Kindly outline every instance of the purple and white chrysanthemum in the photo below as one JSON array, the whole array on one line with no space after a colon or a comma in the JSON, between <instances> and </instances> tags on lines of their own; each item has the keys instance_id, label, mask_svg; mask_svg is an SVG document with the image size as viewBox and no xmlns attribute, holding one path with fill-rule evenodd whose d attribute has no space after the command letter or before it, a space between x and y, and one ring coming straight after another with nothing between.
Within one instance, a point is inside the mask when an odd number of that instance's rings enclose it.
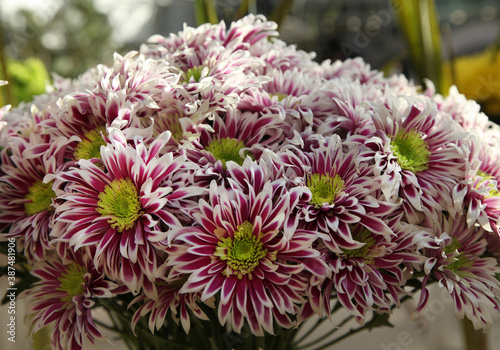
<instances>
[{"instance_id":1,"label":"purple and white chrysanthemum","mask_svg":"<svg viewBox=\"0 0 500 350\"><path fill-rule=\"evenodd\" d=\"M267 75L268 73L277 69L284 72L290 70L294 70L298 69L311 75L317 75L315 73L318 68L318 63L314 59L317 55L313 52L306 52L298 49L293 45L289 45L278 38L275 37L270 40L262 40L258 42L249 49L252 55L259 57L265 62L265 66L261 73L263 75Z\"/></svg>"},{"instance_id":2,"label":"purple and white chrysanthemum","mask_svg":"<svg viewBox=\"0 0 500 350\"><path fill-rule=\"evenodd\" d=\"M45 138L37 134L31 134L29 142L20 137L11 137L8 146L1 151L0 204L0 231L2 231L2 239L10 237L19 238L18 242L24 246L24 253L30 262L43 259L47 251L51 249L49 235L53 222L55 193L53 187L53 181L44 182L45 175L56 175L70 164L65 162L67 152L66 148L68 143L65 138L58 138L48 142L44 142Z\"/></svg>"},{"instance_id":3,"label":"purple and white chrysanthemum","mask_svg":"<svg viewBox=\"0 0 500 350\"><path fill-rule=\"evenodd\" d=\"M32 333L52 324L52 345L58 349L82 349L104 339L90 314L96 303L110 308L129 305L132 329L142 336L145 326L171 341L192 339L176 332L181 328L198 336L198 325L221 326L221 335L247 330L261 337L282 328L290 328L315 315L332 319L340 307L362 324L370 313L387 313L421 288L416 316L428 305L430 283L436 282L453 296L458 317L471 319L476 328L487 328L500 313L500 196L500 128L481 113L479 106L451 87L447 97L436 94L433 82L425 81L425 91L401 74L386 78L359 58L315 63L314 56L278 39L277 24L252 14L227 26L224 22L185 29L168 37L154 36L138 51L114 55L109 66L99 65L72 81L55 76L49 92L8 112L10 105L0 109L0 240L16 239L33 275L41 279L25 292ZM117 298L109 303L98 298Z\"/></svg>"},{"instance_id":4,"label":"purple and white chrysanthemum","mask_svg":"<svg viewBox=\"0 0 500 350\"><path fill-rule=\"evenodd\" d=\"M436 107L430 101L421 99L408 99L407 104L394 100L390 106L379 104L373 104L373 119L376 131L373 137L367 138L363 141L364 137L356 138L374 152L368 157L375 160L375 174L383 176L383 185L382 190L386 198L392 201L399 197L403 199L403 207L410 223L418 223L422 221L424 216L431 221L438 217L443 207L447 205L445 200L456 185L465 175L465 166L467 153L466 146L459 142L466 136L452 119L438 115Z\"/></svg>"},{"instance_id":5,"label":"purple and white chrysanthemum","mask_svg":"<svg viewBox=\"0 0 500 350\"><path fill-rule=\"evenodd\" d=\"M189 30L167 38L156 36L150 39L150 44L143 47L141 51L146 55L152 57L159 57L169 64L170 70L178 74L178 90L182 95L182 90L195 97L195 104L191 105L191 109L202 110L204 115L211 118L217 112L236 107L240 95L252 87L259 87L270 79L263 75L256 74L264 64L260 57L250 55L248 51L239 49L234 43L226 42L223 32L226 28L222 25L218 26L206 26L197 30L206 31L208 35L204 37L203 43L190 42L191 34Z\"/></svg>"},{"instance_id":6,"label":"purple and white chrysanthemum","mask_svg":"<svg viewBox=\"0 0 500 350\"><path fill-rule=\"evenodd\" d=\"M463 94L460 94L456 87L452 86L449 91L448 96L444 97L440 95L436 95L433 90L429 94L435 102L440 113L449 115L454 120L465 130L468 131L479 132L488 128L489 121L487 116L484 113L480 112L480 105L476 102L472 100L468 100Z\"/></svg>"},{"instance_id":7,"label":"purple and white chrysanthemum","mask_svg":"<svg viewBox=\"0 0 500 350\"><path fill-rule=\"evenodd\" d=\"M423 244L422 239L426 239L425 235L420 234L418 227L400 221L401 215L391 219L387 224L396 233L387 239L379 234L374 234L360 224L356 224L351 228L353 237L362 246L352 249L340 248L334 251L324 248L318 247L322 252L323 258L332 271L332 277L319 281L313 276L308 288L309 299L301 311L301 318L305 319L314 314L331 316L332 309L331 302L332 298L336 298L349 313L355 316L358 322L364 323L366 312L373 310L380 312L390 312L392 307L400 305L401 296L407 294L403 289L407 280L415 268L419 268L426 260L416 251Z\"/></svg>"},{"instance_id":8,"label":"purple and white chrysanthemum","mask_svg":"<svg viewBox=\"0 0 500 350\"><path fill-rule=\"evenodd\" d=\"M227 189L212 182L210 189L209 202L201 199L198 211L193 212L194 226L176 229L168 264L178 273L190 274L179 293L192 293L201 292L201 301L207 300L215 295L219 295L218 316L222 325L227 324L237 332L241 332L245 319L254 335L263 335L263 330L273 334L273 319L281 326L287 328L292 327L294 323L289 316L295 314L297 305L305 301L302 297L305 285L301 272L326 277L330 272L319 258L319 252L311 247L317 237L299 229L295 230L292 236L286 236L283 231L286 218L290 211L290 199L282 182L266 182L261 191L255 192L251 183L247 184L247 194L236 187Z\"/></svg>"},{"instance_id":9,"label":"purple and white chrysanthemum","mask_svg":"<svg viewBox=\"0 0 500 350\"><path fill-rule=\"evenodd\" d=\"M62 202L56 209L55 224L51 234L60 244L60 254L64 256L66 247L77 249L84 247L95 249L94 260L96 266L103 267L108 274L127 285L131 291L138 291L143 287L146 293L154 295L154 280L164 275L163 263L165 259L162 242L166 242L170 226L181 225L178 217L174 214L176 210L180 212L182 207L179 203L188 196L201 194L197 186L187 186L185 174L181 169L186 165L185 157L181 156L175 157L170 153L159 156L169 137L169 133L162 134L147 147L139 139L134 146L128 145L122 134L115 130L113 140L105 147L101 147L101 159L92 161L82 159L78 162L78 166L58 175L57 180L64 188L64 192L58 193L58 200Z\"/></svg>"},{"instance_id":10,"label":"purple and white chrysanthemum","mask_svg":"<svg viewBox=\"0 0 500 350\"><path fill-rule=\"evenodd\" d=\"M354 81L358 81L362 84L373 84L384 83L383 73L375 70L371 69L370 65L365 62L360 58L358 57L353 59L347 59L343 61L338 60L332 63L329 59L325 61L319 66L318 66L316 74L327 80L331 80L341 78L345 78Z\"/></svg>"},{"instance_id":11,"label":"purple and white chrysanthemum","mask_svg":"<svg viewBox=\"0 0 500 350\"><path fill-rule=\"evenodd\" d=\"M268 115L275 116L275 118L286 123L288 133L288 129L302 131L308 126L313 125L313 118L323 116L330 112L333 104L332 100L322 91L323 85L318 77L312 76L296 69L292 70L282 71L275 69L266 74L271 80L258 89L250 89L242 98L238 105L238 109L245 111L257 112L264 116Z\"/></svg>"},{"instance_id":12,"label":"purple and white chrysanthemum","mask_svg":"<svg viewBox=\"0 0 500 350\"><path fill-rule=\"evenodd\" d=\"M333 135L317 148L307 153L290 147L286 151L276 153L274 159L285 168L284 175L288 182L288 187L300 190L301 194L294 205L294 210L286 220L290 222L299 222L313 231L319 231L326 234L331 238L324 242L333 251L337 251L339 247L348 248L360 247L351 234L351 226L358 223L362 225L372 232L387 237L393 233L382 219L394 211L397 205L377 199L381 184L380 179L373 175L373 165L364 161L362 146L358 145L348 149L344 149L344 144L338 135Z\"/></svg>"},{"instance_id":13,"label":"purple and white chrysanthemum","mask_svg":"<svg viewBox=\"0 0 500 350\"><path fill-rule=\"evenodd\" d=\"M35 333L46 326L52 325L51 338L51 343L54 349L63 350L69 349L74 350L84 349L91 345L95 345L97 341L107 341L97 327L90 311L98 298L112 298L118 286L105 278L104 273L100 272L95 268L92 260L89 256L77 253L68 255L68 260L63 262L57 256L47 256L47 259L35 263L30 273L39 279L29 290L22 294L27 305L25 319L30 325L31 334Z\"/></svg>"},{"instance_id":14,"label":"purple and white chrysanthemum","mask_svg":"<svg viewBox=\"0 0 500 350\"><path fill-rule=\"evenodd\" d=\"M220 180L223 176L227 168L227 162L231 161L241 165L246 158L258 159L265 149L275 147L276 139L280 137L282 133L281 124L272 116L260 116L256 113L247 112L243 113L237 110L231 110L225 114L223 118L218 116L214 117L212 130L202 130L198 139L186 145L185 150L186 156L192 161L197 163L199 167L197 174L205 179L203 183L207 188L212 179ZM201 178L196 181L202 181Z\"/></svg>"},{"instance_id":15,"label":"purple and white chrysanthemum","mask_svg":"<svg viewBox=\"0 0 500 350\"><path fill-rule=\"evenodd\" d=\"M325 136L329 136L333 134L339 135L342 139L346 139L349 135L366 136L371 135L374 129L373 122L371 115L373 113L366 102L373 101L378 101L382 100L383 92L380 85L364 85L357 81L352 82L345 78L333 80L328 82L328 87L324 93L328 95L334 103L330 110L325 117L315 119L314 122L317 128L317 132Z\"/></svg>"},{"instance_id":16,"label":"purple and white chrysanthemum","mask_svg":"<svg viewBox=\"0 0 500 350\"><path fill-rule=\"evenodd\" d=\"M434 243L430 247L425 249L424 255L427 259L424 265L426 276L423 281L420 299L413 317L417 316L425 307L430 296L426 286L430 278L439 282L439 286L446 289L454 300L456 315L460 318L466 317L471 320L476 329L488 329L493 321L499 316L500 308L499 298L500 294L500 282L495 276L500 272L497 259L493 257L484 257L488 242L483 238L485 231L481 227L475 226L468 227L465 216L455 218L442 218L441 231L436 234Z\"/></svg>"},{"instance_id":17,"label":"purple and white chrysanthemum","mask_svg":"<svg viewBox=\"0 0 500 350\"><path fill-rule=\"evenodd\" d=\"M205 24L195 28L184 26L184 30L176 34L172 34L168 37L164 37L157 35L150 38L147 45L141 48L141 52L148 57L162 57L180 51L191 51L207 45L214 41L222 45L232 52L240 50L252 52L254 46L260 47L261 44L266 43L270 37L274 37L278 35L276 23L266 20L264 16L251 14L239 20L231 23L228 29L224 21L213 25L209 24ZM251 57L259 57L260 55L252 53Z\"/></svg>"},{"instance_id":18,"label":"purple and white chrysanthemum","mask_svg":"<svg viewBox=\"0 0 500 350\"><path fill-rule=\"evenodd\" d=\"M499 165L500 157L500 153L497 148L492 147L478 138L474 137L470 139L470 148L469 161L467 165L466 178L459 183L454 189L452 195L454 207L451 214L460 214L466 212L467 222L469 227L477 223L486 230L490 232L494 232L500 236L500 193L498 189L498 184L500 181L500 169Z\"/></svg>"},{"instance_id":19,"label":"purple and white chrysanthemum","mask_svg":"<svg viewBox=\"0 0 500 350\"><path fill-rule=\"evenodd\" d=\"M143 293L138 296L130 303L129 307L138 303L143 303L136 311L131 321L132 329L135 329L140 319L150 313L148 324L152 333L163 328L168 312L176 324L181 324L186 333L189 333L191 325L191 315L203 320L208 320L207 316L202 310L199 305L201 294L200 292L190 293L180 293L180 289L187 279L187 275L179 275L175 277L169 276L168 281L160 280L156 283L158 293L158 297L153 300ZM215 307L213 298L203 302L212 308Z\"/></svg>"}]
</instances>

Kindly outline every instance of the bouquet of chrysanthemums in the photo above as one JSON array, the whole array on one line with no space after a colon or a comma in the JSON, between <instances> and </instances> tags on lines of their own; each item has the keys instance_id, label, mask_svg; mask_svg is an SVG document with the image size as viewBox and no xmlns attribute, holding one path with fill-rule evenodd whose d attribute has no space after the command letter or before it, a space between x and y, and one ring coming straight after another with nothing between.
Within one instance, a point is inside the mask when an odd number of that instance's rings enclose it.
<instances>
[{"instance_id":1,"label":"bouquet of chrysanthemums","mask_svg":"<svg viewBox=\"0 0 500 350\"><path fill-rule=\"evenodd\" d=\"M54 349L79 349L106 339L102 333L105 328L117 331L130 347L173 349L299 349L306 345L296 334L312 320L331 320L331 334L346 322L336 315L345 313L362 327L387 323L387 316L408 297L417 300L413 318L424 310L429 299L429 284L436 282L451 295L458 318L469 318L477 329L487 329L499 315L500 203L500 129L479 111L479 106L452 88L447 97L436 94L430 81L424 91L403 76L384 77L360 59L316 63L313 54L302 52L278 39L277 24L253 14L231 24L201 25L168 37L154 36L136 52L114 56L112 64L97 66L73 81L56 76L51 91L18 108L2 112L0 184L0 224L2 240L17 243L17 280L27 307L25 321L34 333L49 325ZM105 319L95 316L98 309L104 310Z\"/></svg>"}]
</instances>

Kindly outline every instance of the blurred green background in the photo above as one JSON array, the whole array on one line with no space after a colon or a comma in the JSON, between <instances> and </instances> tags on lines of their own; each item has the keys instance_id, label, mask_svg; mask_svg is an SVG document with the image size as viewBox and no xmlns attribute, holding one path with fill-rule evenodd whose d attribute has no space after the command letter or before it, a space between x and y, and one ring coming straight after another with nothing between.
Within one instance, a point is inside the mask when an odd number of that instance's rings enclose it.
<instances>
[{"instance_id":1,"label":"blurred green background","mask_svg":"<svg viewBox=\"0 0 500 350\"><path fill-rule=\"evenodd\" d=\"M76 77L90 67L111 62L114 51L121 53L139 49L141 43L154 34L166 35L182 30L183 23L194 26L210 17L203 18L195 10L195 4L212 3L217 19L230 22L248 13L260 13L278 22L281 39L306 51L316 51L318 61L361 57L374 68L388 73L403 73L417 84L423 84L423 78L432 79L439 93L446 94L451 84L456 84L461 92L478 101L492 118L500 117L500 66L496 52L499 34L500 12L500 0L295 0L121 0L0 0L1 55L2 67L0 78L10 81L9 87L1 87L1 103L17 105L21 101L29 101L33 94L41 94L52 73L67 77Z\"/></svg>"}]
</instances>

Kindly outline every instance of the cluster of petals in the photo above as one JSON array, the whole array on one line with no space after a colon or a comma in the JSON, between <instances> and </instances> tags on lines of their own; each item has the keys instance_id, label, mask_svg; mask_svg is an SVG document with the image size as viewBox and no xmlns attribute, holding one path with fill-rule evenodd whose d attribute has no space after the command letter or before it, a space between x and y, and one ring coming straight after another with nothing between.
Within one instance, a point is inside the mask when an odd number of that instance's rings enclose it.
<instances>
[{"instance_id":1,"label":"cluster of petals","mask_svg":"<svg viewBox=\"0 0 500 350\"><path fill-rule=\"evenodd\" d=\"M39 279L32 288L26 291L22 296L28 306L25 317L30 326L31 335L35 333L46 326L52 324L51 342L54 349L84 349L89 346L96 345L96 341L108 341L98 328L92 315L91 311L97 299L114 297L119 290L118 285L106 279L104 273L100 272L95 268L91 258L86 254L77 253L68 255L64 261L55 255L48 255L45 260L37 261L33 266L31 274Z\"/></svg>"},{"instance_id":2,"label":"cluster of petals","mask_svg":"<svg viewBox=\"0 0 500 350\"><path fill-rule=\"evenodd\" d=\"M372 312L389 313L408 295L420 295L415 317L425 308L429 298L428 285L435 281L453 296L458 317L469 317L477 328L487 328L499 314L500 285L495 278L500 257L500 154L500 127L490 122L477 105L452 88L448 96L437 95L430 81L424 91L402 75L387 78L359 58L316 63L313 56L279 40L276 23L251 14L234 23L207 24L164 37L155 35L137 51L115 55L110 66L99 65L73 80L55 77L50 91L19 108L0 108L0 240L16 238L19 252L27 256L33 276L40 280L25 293L34 332L51 323L55 349L79 349L102 338L89 311L101 305L98 298L111 298L130 308L132 330L143 326L145 317L151 333L163 331L172 319L187 332L213 317L225 328L236 333L249 329L253 335L274 334L278 327L291 328L316 315L329 318L336 324L334 301L362 324ZM76 277L77 287L68 290L69 277Z\"/></svg>"},{"instance_id":3,"label":"cluster of petals","mask_svg":"<svg viewBox=\"0 0 500 350\"><path fill-rule=\"evenodd\" d=\"M498 296L498 290L500 283L496 276L500 271L497 258L485 254L488 242L486 238L484 229L478 226L468 227L464 214L457 218L447 217L443 215L441 219L441 232L433 235L434 241L427 241L425 249L426 261L424 265L425 276L423 280L423 286L418 304L413 316L418 316L425 307L429 299L429 292L426 286L431 278L437 280L440 287L445 288L450 294L453 300L457 317L462 318L466 317L471 320L476 329L488 329L494 321L498 319L500 307Z\"/></svg>"}]
</instances>

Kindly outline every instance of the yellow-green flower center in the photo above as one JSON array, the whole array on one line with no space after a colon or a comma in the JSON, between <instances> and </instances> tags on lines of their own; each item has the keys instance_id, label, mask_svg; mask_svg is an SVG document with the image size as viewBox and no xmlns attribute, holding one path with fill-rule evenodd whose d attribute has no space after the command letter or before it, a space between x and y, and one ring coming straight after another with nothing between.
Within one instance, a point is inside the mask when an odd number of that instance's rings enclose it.
<instances>
[{"instance_id":1,"label":"yellow-green flower center","mask_svg":"<svg viewBox=\"0 0 500 350\"><path fill-rule=\"evenodd\" d=\"M478 176L482 178L482 180L477 183L476 188L477 189L479 189L483 183L483 182L487 181L489 182L485 185L489 190L489 192L487 196L484 197L487 198L496 197L500 196L500 192L498 189L490 180L494 180L494 177L485 172L478 170L477 175Z\"/></svg>"},{"instance_id":2,"label":"yellow-green flower center","mask_svg":"<svg viewBox=\"0 0 500 350\"><path fill-rule=\"evenodd\" d=\"M110 223L112 228L116 228L118 232L121 232L132 228L137 220L142 214L141 209L142 209L140 201L138 196L136 187L129 178L124 179L115 179L110 184L105 186L104 191L99 194L99 199L96 210L103 216L108 216L109 218L108 223Z\"/></svg>"},{"instance_id":3,"label":"yellow-green flower center","mask_svg":"<svg viewBox=\"0 0 500 350\"><path fill-rule=\"evenodd\" d=\"M276 96L278 99L278 101L281 101L288 97L288 95L286 94L280 93L276 93L274 94L270 94L271 97Z\"/></svg>"},{"instance_id":4,"label":"yellow-green flower center","mask_svg":"<svg viewBox=\"0 0 500 350\"><path fill-rule=\"evenodd\" d=\"M189 82L191 79L192 78L197 82L199 82L201 77L202 72L205 67L206 66L196 66L198 67L193 67L188 69L183 75L184 81Z\"/></svg>"},{"instance_id":5,"label":"yellow-green flower center","mask_svg":"<svg viewBox=\"0 0 500 350\"><path fill-rule=\"evenodd\" d=\"M225 238L218 242L218 246L215 251L214 255L227 262L229 273L236 275L240 280L244 275L248 274L251 279L251 272L258 266L260 259L266 256L267 252L259 238L252 233L253 229L253 225L247 221L237 227L237 230L234 234L233 238L229 237Z\"/></svg>"},{"instance_id":6,"label":"yellow-green flower center","mask_svg":"<svg viewBox=\"0 0 500 350\"><path fill-rule=\"evenodd\" d=\"M492 187L489 192L489 194L484 198L499 197L500 195L500 191L492 185L488 185L491 187Z\"/></svg>"},{"instance_id":7,"label":"yellow-green flower center","mask_svg":"<svg viewBox=\"0 0 500 350\"><path fill-rule=\"evenodd\" d=\"M58 279L61 285L57 289L64 292L68 295L67 299L70 300L75 296L82 295L84 291L85 280L84 276L87 271L85 267L77 264L73 263L66 267L65 271Z\"/></svg>"},{"instance_id":8,"label":"yellow-green flower center","mask_svg":"<svg viewBox=\"0 0 500 350\"><path fill-rule=\"evenodd\" d=\"M461 243L454 237L452 237L452 240L450 244L445 247L444 251L446 255L453 253L462 247Z\"/></svg>"},{"instance_id":9,"label":"yellow-green flower center","mask_svg":"<svg viewBox=\"0 0 500 350\"><path fill-rule=\"evenodd\" d=\"M415 173L427 169L431 154L428 149L428 145L426 141L422 139L422 134L414 130L407 132L402 128L391 142L392 153L397 157L397 161L402 169L411 171Z\"/></svg>"},{"instance_id":10,"label":"yellow-green flower center","mask_svg":"<svg viewBox=\"0 0 500 350\"><path fill-rule=\"evenodd\" d=\"M458 250L463 246L457 239L453 237L452 241L449 245L445 247L444 251L447 255L455 253L453 252L458 252L458 255L454 257L454 260L449 264L443 267L446 269L450 270L459 276L463 278L472 276L471 272L462 270L465 268L472 267L475 263L465 256Z\"/></svg>"},{"instance_id":11,"label":"yellow-green flower center","mask_svg":"<svg viewBox=\"0 0 500 350\"><path fill-rule=\"evenodd\" d=\"M243 142L237 139L231 138L223 138L219 140L215 138L206 148L217 160L221 160L225 170L227 161L233 161L240 165L243 163L244 159L240 154L240 152L245 146Z\"/></svg>"},{"instance_id":12,"label":"yellow-green flower center","mask_svg":"<svg viewBox=\"0 0 500 350\"><path fill-rule=\"evenodd\" d=\"M100 150L101 146L105 146L107 142L103 139L102 135L105 131L105 127L99 127L86 133L83 138L76 147L74 152L74 156L76 160L84 159L101 158Z\"/></svg>"},{"instance_id":13,"label":"yellow-green flower center","mask_svg":"<svg viewBox=\"0 0 500 350\"><path fill-rule=\"evenodd\" d=\"M361 243L366 243L362 247L355 249L345 249L341 248L342 252L343 252L342 257L349 259L352 258L360 258L365 260L365 262L369 263L373 261L373 258L369 256L370 249L375 245L376 241L371 232L365 228L362 228L361 230L353 235L353 239Z\"/></svg>"},{"instance_id":14,"label":"yellow-green flower center","mask_svg":"<svg viewBox=\"0 0 500 350\"><path fill-rule=\"evenodd\" d=\"M24 197L29 201L24 204L25 209L25 213L29 216L33 215L40 212L47 210L52 210L52 199L56 198L56 194L52 189L52 185L53 181L46 183L38 179L31 187L29 187L27 195Z\"/></svg>"},{"instance_id":15,"label":"yellow-green flower center","mask_svg":"<svg viewBox=\"0 0 500 350\"><path fill-rule=\"evenodd\" d=\"M320 174L316 173L309 176L307 180L307 186L310 190L312 194L312 197L309 203L319 208L323 206L325 203L329 205L333 204L337 196L344 188L344 182L338 174L333 177L326 174Z\"/></svg>"},{"instance_id":16,"label":"yellow-green flower center","mask_svg":"<svg viewBox=\"0 0 500 350\"><path fill-rule=\"evenodd\" d=\"M463 268L466 267L472 267L473 265L473 261L472 261L468 258L462 255L456 256L456 260L449 264L445 266L445 268L454 272L458 275L462 277L464 276L463 271L459 271Z\"/></svg>"}]
</instances>

